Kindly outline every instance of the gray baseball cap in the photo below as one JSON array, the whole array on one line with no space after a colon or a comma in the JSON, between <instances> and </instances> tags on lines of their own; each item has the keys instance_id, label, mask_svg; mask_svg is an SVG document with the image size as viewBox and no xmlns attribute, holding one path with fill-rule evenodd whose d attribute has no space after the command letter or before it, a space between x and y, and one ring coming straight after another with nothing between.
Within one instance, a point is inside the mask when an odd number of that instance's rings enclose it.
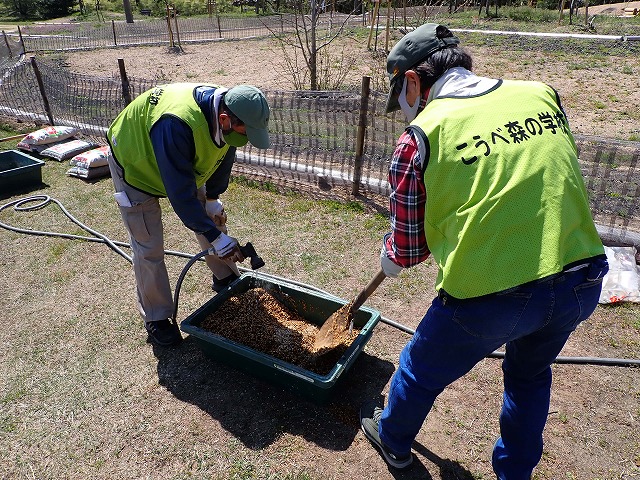
<instances>
[{"instance_id":1,"label":"gray baseball cap","mask_svg":"<svg viewBox=\"0 0 640 480\"><path fill-rule=\"evenodd\" d=\"M246 128L247 137L250 143L258 148L269 148L270 142L268 128L268 124L270 112L267 101L264 95L258 88L248 85L238 85L228 90L225 94L224 101L233 114L237 116L244 124Z\"/></svg>"},{"instance_id":2,"label":"gray baseball cap","mask_svg":"<svg viewBox=\"0 0 640 480\"><path fill-rule=\"evenodd\" d=\"M459 44L459 39L452 34L447 27L438 24L426 23L407 34L392 48L387 58L387 71L390 82L390 88L385 111L389 113L399 109L398 96L401 89L405 73L426 59L436 51Z\"/></svg>"}]
</instances>

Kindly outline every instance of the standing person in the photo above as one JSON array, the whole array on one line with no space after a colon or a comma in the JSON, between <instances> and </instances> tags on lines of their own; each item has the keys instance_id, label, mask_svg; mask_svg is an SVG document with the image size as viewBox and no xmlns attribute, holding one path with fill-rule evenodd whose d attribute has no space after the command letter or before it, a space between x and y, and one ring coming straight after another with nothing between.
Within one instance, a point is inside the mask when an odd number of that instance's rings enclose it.
<instances>
[{"instance_id":1,"label":"standing person","mask_svg":"<svg viewBox=\"0 0 640 480\"><path fill-rule=\"evenodd\" d=\"M115 197L130 237L137 293L137 303L151 342L164 346L177 344L182 339L177 325L170 321L175 309L164 258L163 226L158 198L167 196L175 212L186 227L195 232L202 250L213 248L216 255L206 255L205 260L213 274L213 290L219 291L238 277L239 272L234 262L243 260L237 240L227 235L224 207L219 197L227 188L237 148L249 142L257 148L267 148L270 142L268 132L269 108L263 93L253 86L241 85L229 89L210 85L178 83L155 87L140 95L121 112L108 129L107 137L112 153L109 164L115 188Z\"/></svg>"},{"instance_id":2,"label":"standing person","mask_svg":"<svg viewBox=\"0 0 640 480\"><path fill-rule=\"evenodd\" d=\"M506 354L502 365L504 385L503 404L500 416L500 435L493 449L492 465L499 479L514 480L529 479L542 454L542 435L550 404L551 365L574 329L596 309L603 277L608 269L604 249L594 226L572 136L557 93L544 83L483 78L472 73L472 57L459 46L459 40L443 25L425 24L403 37L388 54L387 67L391 85L386 112L401 109L411 124L399 138L390 166L390 207L392 232L384 237L380 266L390 278L432 255L439 268L435 286L437 295L400 356L398 368L392 379L386 406L364 405L360 412L362 430L391 466L404 469L412 462L411 446L438 394L492 352L506 343Z\"/></svg>"}]
</instances>

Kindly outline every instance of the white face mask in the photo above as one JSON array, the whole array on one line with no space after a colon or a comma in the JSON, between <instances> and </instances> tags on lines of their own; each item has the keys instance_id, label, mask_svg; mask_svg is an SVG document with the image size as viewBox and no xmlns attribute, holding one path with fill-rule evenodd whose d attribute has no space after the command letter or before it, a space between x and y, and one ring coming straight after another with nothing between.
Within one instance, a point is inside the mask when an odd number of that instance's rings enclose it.
<instances>
[{"instance_id":1,"label":"white face mask","mask_svg":"<svg viewBox=\"0 0 640 480\"><path fill-rule=\"evenodd\" d=\"M403 86L398 98L398 102L408 122L410 122L416 118L417 114L420 104L420 98L416 98L414 106L409 106L406 96L407 83L407 79L405 76Z\"/></svg>"}]
</instances>

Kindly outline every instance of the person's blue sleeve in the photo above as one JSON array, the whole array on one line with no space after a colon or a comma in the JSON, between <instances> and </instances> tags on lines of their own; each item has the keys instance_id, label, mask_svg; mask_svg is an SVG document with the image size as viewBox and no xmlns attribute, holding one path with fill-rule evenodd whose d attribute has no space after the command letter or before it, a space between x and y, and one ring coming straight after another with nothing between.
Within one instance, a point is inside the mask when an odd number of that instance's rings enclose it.
<instances>
[{"instance_id":1,"label":"person's blue sleeve","mask_svg":"<svg viewBox=\"0 0 640 480\"><path fill-rule=\"evenodd\" d=\"M235 161L237 148L230 146L222 162L211 177L206 181L206 196L210 199L216 199L227 190L229 182L233 164Z\"/></svg>"},{"instance_id":2,"label":"person's blue sleeve","mask_svg":"<svg viewBox=\"0 0 640 480\"><path fill-rule=\"evenodd\" d=\"M197 190L193 168L193 162L195 155L195 144L192 132L189 126L177 117L168 116L160 119L151 129L150 136L162 180L169 200L175 212L186 227L197 233L203 234L208 240L212 241L219 236L220 232L207 214L197 197Z\"/></svg>"}]
</instances>

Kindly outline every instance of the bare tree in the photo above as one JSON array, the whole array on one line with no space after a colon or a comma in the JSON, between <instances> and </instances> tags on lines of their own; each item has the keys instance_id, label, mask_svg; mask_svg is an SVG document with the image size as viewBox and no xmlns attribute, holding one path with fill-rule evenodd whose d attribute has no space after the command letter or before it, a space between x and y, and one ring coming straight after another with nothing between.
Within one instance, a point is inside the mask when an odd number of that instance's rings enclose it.
<instances>
[{"instance_id":1,"label":"bare tree","mask_svg":"<svg viewBox=\"0 0 640 480\"><path fill-rule=\"evenodd\" d=\"M283 32L276 32L270 29L279 41L289 72L294 75L294 83L296 88L303 89L308 80L311 90L317 90L323 87L327 88L331 82L327 76L333 75L334 85L342 72L342 81L351 66L342 51L339 58L332 58L328 51L328 46L343 33L351 15L344 16L335 29L333 26L334 14L325 12L325 3L317 0L312 0L308 3L303 0L294 0L295 13L290 18L291 28L283 28ZM332 73L331 68L334 59L339 66L340 71ZM290 54L286 47L293 47L294 53ZM300 64L304 65L305 71L301 72L299 68ZM299 61L298 54L302 56L303 61ZM323 22L323 18L328 18L328 22ZM305 13L308 8L309 13Z\"/></svg>"}]
</instances>

